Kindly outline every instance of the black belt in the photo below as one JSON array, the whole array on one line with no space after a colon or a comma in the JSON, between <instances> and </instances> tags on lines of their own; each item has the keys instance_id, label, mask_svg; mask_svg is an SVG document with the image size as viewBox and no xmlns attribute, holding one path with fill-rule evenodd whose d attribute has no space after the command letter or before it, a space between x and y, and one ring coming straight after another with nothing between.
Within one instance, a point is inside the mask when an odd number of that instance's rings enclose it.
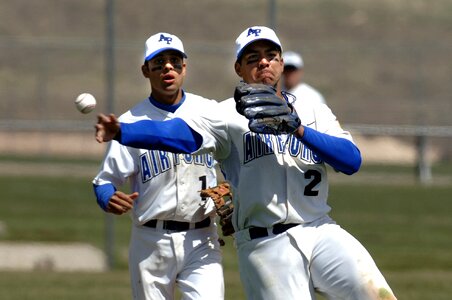
<instances>
[{"instance_id":1,"label":"black belt","mask_svg":"<svg viewBox=\"0 0 452 300\"><path fill-rule=\"evenodd\" d=\"M186 231L190 229L190 224L192 223L186 222L175 221L167 220L162 220L163 224L162 228L165 230L178 231L178 232L182 231ZM203 228L210 226L211 221L210 217L208 217L203 220L199 222L194 223L194 227L192 227L192 229L196 229ZM154 219L143 224L143 226L149 227L152 228L156 228L157 226L158 220Z\"/></svg>"},{"instance_id":2,"label":"black belt","mask_svg":"<svg viewBox=\"0 0 452 300\"><path fill-rule=\"evenodd\" d=\"M249 235L251 239L255 239L269 236L268 232L268 228L262 227L252 227L248 229L249 231ZM295 226L300 225L298 224L287 224L277 223L279 224L275 224L272 228L272 233L276 235L282 233Z\"/></svg>"}]
</instances>

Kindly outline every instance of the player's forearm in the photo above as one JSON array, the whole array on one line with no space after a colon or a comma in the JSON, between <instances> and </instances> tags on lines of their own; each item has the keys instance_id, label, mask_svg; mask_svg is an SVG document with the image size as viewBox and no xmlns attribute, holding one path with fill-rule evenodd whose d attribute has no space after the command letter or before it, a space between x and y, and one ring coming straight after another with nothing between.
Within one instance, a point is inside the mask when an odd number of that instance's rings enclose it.
<instances>
[{"instance_id":1,"label":"player's forearm","mask_svg":"<svg viewBox=\"0 0 452 300\"><path fill-rule=\"evenodd\" d=\"M114 185L110 183L99 185L93 184L94 193L95 193L98 205L105 211L107 211L107 208L109 201L116 191L116 189Z\"/></svg>"},{"instance_id":2,"label":"player's forearm","mask_svg":"<svg viewBox=\"0 0 452 300\"><path fill-rule=\"evenodd\" d=\"M160 121L144 120L133 123L120 123L120 134L114 139L123 145L136 148L158 150L167 151L175 153L191 153L199 149L202 143L202 136L192 129L182 119L177 118L165 121Z\"/></svg>"},{"instance_id":3,"label":"player's forearm","mask_svg":"<svg viewBox=\"0 0 452 300\"><path fill-rule=\"evenodd\" d=\"M350 141L346 139L332 136L327 134L321 133L313 129L304 126L300 140L325 162L329 164L335 169L348 175L350 175L358 171L361 165L361 155L359 149Z\"/></svg>"}]
</instances>

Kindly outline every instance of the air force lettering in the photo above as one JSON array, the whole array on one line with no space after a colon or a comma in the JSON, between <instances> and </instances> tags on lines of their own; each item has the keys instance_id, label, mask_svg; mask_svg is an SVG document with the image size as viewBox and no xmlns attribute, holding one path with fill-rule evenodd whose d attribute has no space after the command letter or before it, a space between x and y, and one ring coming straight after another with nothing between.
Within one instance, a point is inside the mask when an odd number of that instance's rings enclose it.
<instances>
[{"instance_id":1,"label":"air force lettering","mask_svg":"<svg viewBox=\"0 0 452 300\"><path fill-rule=\"evenodd\" d=\"M176 154L165 151L149 150L141 154L139 160L141 177L143 183L155 178L169 171L173 168L181 167L187 165L196 165L211 169L214 167L214 160L210 154L193 155L189 154Z\"/></svg>"},{"instance_id":2,"label":"air force lettering","mask_svg":"<svg viewBox=\"0 0 452 300\"><path fill-rule=\"evenodd\" d=\"M292 135L286 136L277 136L269 134L258 134L251 131L244 133L243 138L244 165L251 161L262 156L274 154L276 150L280 154L288 153L291 157L298 157L307 163L319 164L322 162L314 152L313 152Z\"/></svg>"}]
</instances>

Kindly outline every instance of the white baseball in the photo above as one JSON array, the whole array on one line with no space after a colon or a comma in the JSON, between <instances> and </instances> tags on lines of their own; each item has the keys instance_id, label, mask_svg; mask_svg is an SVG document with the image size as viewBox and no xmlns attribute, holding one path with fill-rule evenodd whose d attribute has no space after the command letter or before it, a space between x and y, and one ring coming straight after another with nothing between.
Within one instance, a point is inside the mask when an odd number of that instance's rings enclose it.
<instances>
[{"instance_id":1,"label":"white baseball","mask_svg":"<svg viewBox=\"0 0 452 300\"><path fill-rule=\"evenodd\" d=\"M88 93L82 93L76 98L75 103L77 109L81 112L85 114L89 113L90 112L95 108L96 104L96 100L94 96Z\"/></svg>"}]
</instances>

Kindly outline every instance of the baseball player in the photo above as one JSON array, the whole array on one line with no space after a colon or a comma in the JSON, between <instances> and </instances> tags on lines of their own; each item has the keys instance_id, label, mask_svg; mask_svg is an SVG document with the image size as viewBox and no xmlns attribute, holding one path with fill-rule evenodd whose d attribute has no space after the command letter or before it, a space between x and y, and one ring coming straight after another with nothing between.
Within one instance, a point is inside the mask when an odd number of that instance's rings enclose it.
<instances>
[{"instance_id":1,"label":"baseball player","mask_svg":"<svg viewBox=\"0 0 452 300\"><path fill-rule=\"evenodd\" d=\"M107 212L120 215L131 210L132 224L129 254L129 266L133 299L173 299L176 286L180 291L183 299L224 299L224 284L217 230L214 220L215 213L213 203L200 199L199 190L217 184L215 162L210 154L177 154L171 146L156 150L151 150L128 147L112 141L108 149L99 172L92 182L99 206ZM157 33L146 40L144 63L141 68L144 77L149 80L152 91L150 96L136 105L120 117L121 122L130 123L142 120L153 120L157 122L172 119L177 119L180 114L187 114L211 101L184 91L182 86L186 71L186 56L182 42L177 36L167 33ZM133 193L129 194L116 190L126 182L130 182Z\"/></svg>"},{"instance_id":2,"label":"baseball player","mask_svg":"<svg viewBox=\"0 0 452 300\"><path fill-rule=\"evenodd\" d=\"M327 104L324 98L315 88L303 81L304 71L304 63L303 59L301 55L295 52L291 51L285 51L282 56L284 62L283 81L283 89L294 95L299 102L312 101L319 103Z\"/></svg>"},{"instance_id":3,"label":"baseball player","mask_svg":"<svg viewBox=\"0 0 452 300\"><path fill-rule=\"evenodd\" d=\"M234 97L207 108L210 113L202 112L202 117L184 117L184 122L167 121L162 124L146 121L133 124L119 123L114 116L99 115L96 127L96 138L100 143L114 138L124 144L149 147L161 143L174 145L181 136L177 134L155 136L159 130L179 132L189 141L179 145L178 150L199 153L211 151L220 164L233 189L234 212L233 219L241 279L248 299L314 299L316 291L331 299L396 299L391 289L368 252L356 239L334 222L328 214L331 209L327 202L328 186L326 164L343 173L350 175L358 171L361 164L361 156L349 132L343 130L335 116L327 106L308 102L298 101L292 96L281 91L281 78L284 66L281 43L273 30L262 26L253 26L242 32L236 40L236 55L235 70L245 83L241 83L235 90Z\"/></svg>"}]
</instances>

